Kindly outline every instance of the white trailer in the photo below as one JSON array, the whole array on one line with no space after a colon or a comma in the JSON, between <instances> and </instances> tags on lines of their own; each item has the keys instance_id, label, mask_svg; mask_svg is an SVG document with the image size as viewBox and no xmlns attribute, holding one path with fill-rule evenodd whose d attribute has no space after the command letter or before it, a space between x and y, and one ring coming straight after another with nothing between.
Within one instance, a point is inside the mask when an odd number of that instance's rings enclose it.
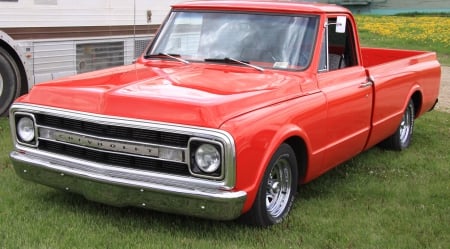
<instances>
[{"instance_id":1,"label":"white trailer","mask_svg":"<svg viewBox=\"0 0 450 249\"><path fill-rule=\"evenodd\" d=\"M61 77L119 65L129 64L142 53L170 9L170 5L182 1L178 0L133 0L129 1L117 0L0 0L0 115L5 114L13 100L20 95L26 93L35 84Z\"/></svg>"}]
</instances>

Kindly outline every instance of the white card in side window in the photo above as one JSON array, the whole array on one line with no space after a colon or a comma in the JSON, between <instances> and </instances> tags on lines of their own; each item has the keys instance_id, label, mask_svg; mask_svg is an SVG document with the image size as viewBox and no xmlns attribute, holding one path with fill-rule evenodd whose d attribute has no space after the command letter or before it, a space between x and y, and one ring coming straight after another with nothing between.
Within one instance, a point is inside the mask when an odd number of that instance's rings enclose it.
<instances>
[{"instance_id":1,"label":"white card in side window","mask_svg":"<svg viewBox=\"0 0 450 249\"><path fill-rule=\"evenodd\" d=\"M280 68L285 69L289 67L289 62L275 62L273 66L273 68Z\"/></svg>"},{"instance_id":2,"label":"white card in side window","mask_svg":"<svg viewBox=\"0 0 450 249\"><path fill-rule=\"evenodd\" d=\"M339 16L337 17L336 28L336 33L345 33L346 27L346 16Z\"/></svg>"}]
</instances>

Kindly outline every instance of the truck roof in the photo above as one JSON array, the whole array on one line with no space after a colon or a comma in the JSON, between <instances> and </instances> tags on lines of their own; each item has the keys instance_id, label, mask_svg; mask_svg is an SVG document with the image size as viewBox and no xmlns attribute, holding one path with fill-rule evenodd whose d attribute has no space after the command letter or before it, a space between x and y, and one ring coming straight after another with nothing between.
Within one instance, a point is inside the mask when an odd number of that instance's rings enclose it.
<instances>
[{"instance_id":1,"label":"truck roof","mask_svg":"<svg viewBox=\"0 0 450 249\"><path fill-rule=\"evenodd\" d=\"M233 0L201 0L199 1L192 1L176 4L171 7L176 10L185 9L208 10L223 10L246 11L280 12L289 13L296 13L300 12L307 13L336 13L334 12L343 13L351 13L348 9L337 5L331 4L316 3L295 1L296 0L245 0L241 1Z\"/></svg>"}]
</instances>

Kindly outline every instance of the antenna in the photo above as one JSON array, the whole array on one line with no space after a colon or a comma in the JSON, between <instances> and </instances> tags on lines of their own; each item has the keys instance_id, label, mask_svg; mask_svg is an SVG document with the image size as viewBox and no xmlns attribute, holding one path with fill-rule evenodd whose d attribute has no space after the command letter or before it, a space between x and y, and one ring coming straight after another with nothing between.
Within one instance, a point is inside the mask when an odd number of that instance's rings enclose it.
<instances>
[{"instance_id":1,"label":"antenna","mask_svg":"<svg viewBox=\"0 0 450 249\"><path fill-rule=\"evenodd\" d=\"M136 0L134 0L133 11L133 39L135 43L136 41Z\"/></svg>"},{"instance_id":2,"label":"antenna","mask_svg":"<svg viewBox=\"0 0 450 249\"><path fill-rule=\"evenodd\" d=\"M136 0L134 0L133 7L133 33L134 37L133 37L136 41Z\"/></svg>"},{"instance_id":3,"label":"antenna","mask_svg":"<svg viewBox=\"0 0 450 249\"><path fill-rule=\"evenodd\" d=\"M133 57L136 57L136 0L134 0L134 4L133 9L134 7L133 14L133 43L135 44L134 46L133 53L134 53ZM136 64L137 58L134 58L133 63L134 64L134 68L136 80L138 79L137 71L137 67Z\"/></svg>"}]
</instances>

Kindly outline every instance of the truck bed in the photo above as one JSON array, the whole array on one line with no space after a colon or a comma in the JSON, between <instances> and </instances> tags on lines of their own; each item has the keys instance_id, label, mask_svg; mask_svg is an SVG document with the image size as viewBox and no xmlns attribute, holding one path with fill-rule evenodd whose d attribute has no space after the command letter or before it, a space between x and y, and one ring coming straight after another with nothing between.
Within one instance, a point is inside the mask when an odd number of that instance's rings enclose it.
<instances>
[{"instance_id":1,"label":"truck bed","mask_svg":"<svg viewBox=\"0 0 450 249\"><path fill-rule=\"evenodd\" d=\"M415 106L415 116L416 118L433 108L438 98L440 82L440 65L436 59L436 53L431 52L408 50L376 48L361 48L363 64L374 83L374 100L371 137L367 145L368 148L380 142L383 137L387 137L395 131L400 123L407 104L408 103L404 101L414 97L422 104ZM415 91L421 92L419 94L411 95Z\"/></svg>"},{"instance_id":2,"label":"truck bed","mask_svg":"<svg viewBox=\"0 0 450 249\"><path fill-rule=\"evenodd\" d=\"M415 64L422 61L435 60L437 55L433 52L410 50L393 49L377 48L361 47L361 50L363 62L363 66L367 68L376 66L382 64L393 62L397 63L401 61L402 62L408 65Z\"/></svg>"}]
</instances>

